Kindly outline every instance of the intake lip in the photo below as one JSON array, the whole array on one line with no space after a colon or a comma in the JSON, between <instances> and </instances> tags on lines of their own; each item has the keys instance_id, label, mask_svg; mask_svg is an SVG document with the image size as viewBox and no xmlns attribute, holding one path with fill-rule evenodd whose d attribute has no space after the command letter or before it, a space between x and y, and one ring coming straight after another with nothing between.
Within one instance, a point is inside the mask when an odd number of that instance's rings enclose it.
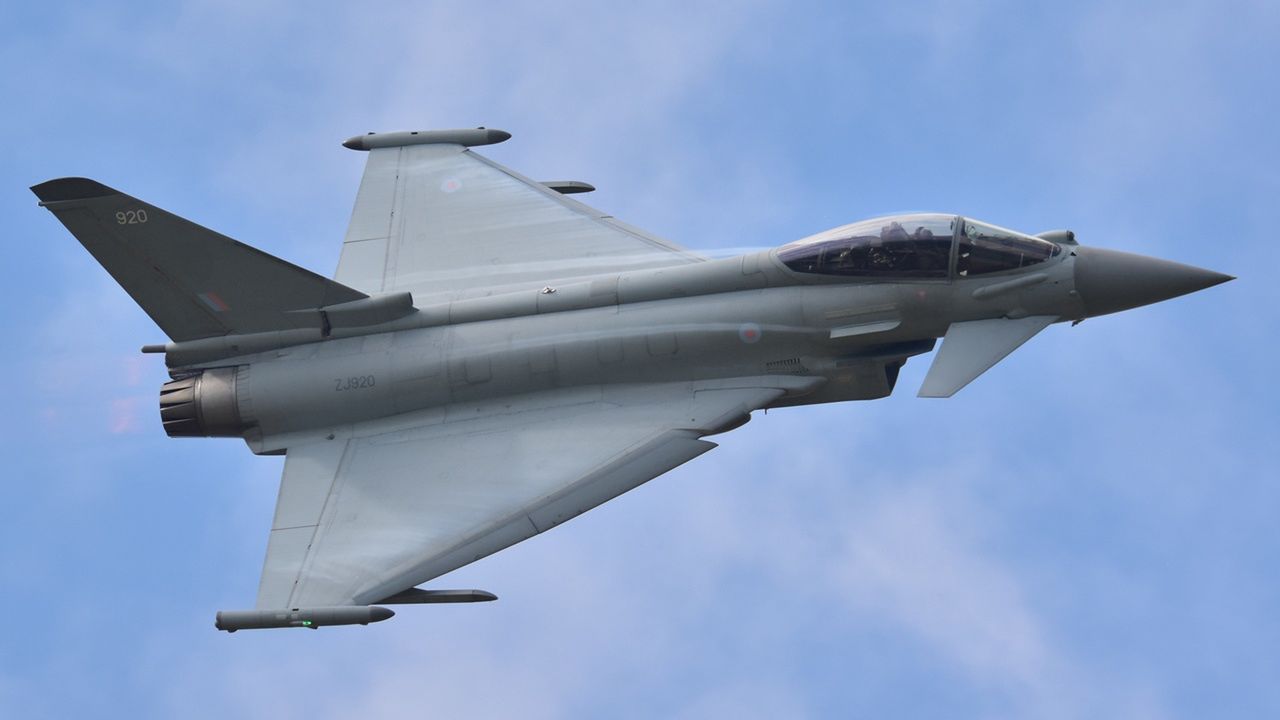
<instances>
[{"instance_id":1,"label":"intake lip","mask_svg":"<svg viewBox=\"0 0 1280 720\"><path fill-rule=\"evenodd\" d=\"M1081 298L1088 317L1099 316L1158 302L1195 292L1234 279L1232 276L1197 267L1151 257L1101 248L1078 247L1075 265L1075 287Z\"/></svg>"}]
</instances>

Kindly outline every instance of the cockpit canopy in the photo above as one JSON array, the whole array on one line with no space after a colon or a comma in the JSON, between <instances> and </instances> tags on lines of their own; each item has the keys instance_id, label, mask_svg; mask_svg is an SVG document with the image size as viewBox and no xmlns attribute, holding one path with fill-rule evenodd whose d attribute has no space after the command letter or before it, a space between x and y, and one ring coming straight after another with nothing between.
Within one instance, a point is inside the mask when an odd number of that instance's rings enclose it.
<instances>
[{"instance_id":1,"label":"cockpit canopy","mask_svg":"<svg viewBox=\"0 0 1280 720\"><path fill-rule=\"evenodd\" d=\"M911 214L878 218L840 227L784 246L778 250L778 258L790 269L797 272L845 276L944 279L953 276L964 277L1016 269L1044 261L1062 252L1057 244L1010 230L953 215L935 214Z\"/></svg>"}]
</instances>

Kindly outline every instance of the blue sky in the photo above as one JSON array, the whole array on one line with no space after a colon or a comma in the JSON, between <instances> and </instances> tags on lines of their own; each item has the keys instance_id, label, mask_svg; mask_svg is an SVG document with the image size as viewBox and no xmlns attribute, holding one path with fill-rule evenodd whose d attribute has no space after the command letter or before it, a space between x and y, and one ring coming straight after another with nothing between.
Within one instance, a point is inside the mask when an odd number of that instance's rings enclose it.
<instances>
[{"instance_id":1,"label":"blue sky","mask_svg":"<svg viewBox=\"0 0 1280 720\"><path fill-rule=\"evenodd\" d=\"M1276 535L1280 393L1275 389L1277 226L1280 7L1268 2L974 2L880 3L405 3L161 2L6 4L0 29L3 210L11 225L3 272L6 398L0 429L10 463L0 486L1 715L8 717L393 717L416 712L491 717L1256 717L1280 714L1280 542ZM910 209L958 212L1030 232L1069 226L1082 242L1166 257L1241 276L1227 286L1132 312L1049 329L950 401L915 399L928 359L910 362L892 399L773 412L720 439L721 448L559 529L457 572L446 584L491 589L503 598L490 606L409 609L378 627L226 635L212 630L213 611L253 603L281 460L254 457L237 441L166 439L154 411L163 363L136 350L164 337L25 188L50 177L88 175L320 273L331 273L365 158L338 145L361 131L479 126L506 128L515 138L483 153L530 176L583 179L600 187L591 204L684 245L708 251L771 246L862 217Z\"/></svg>"}]
</instances>

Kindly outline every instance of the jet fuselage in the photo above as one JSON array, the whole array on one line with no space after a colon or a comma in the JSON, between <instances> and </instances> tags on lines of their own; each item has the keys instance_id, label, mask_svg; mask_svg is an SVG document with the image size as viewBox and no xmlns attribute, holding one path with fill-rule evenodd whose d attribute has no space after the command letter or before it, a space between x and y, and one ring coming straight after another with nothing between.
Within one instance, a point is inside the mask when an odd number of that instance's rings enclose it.
<instances>
[{"instance_id":1,"label":"jet fuselage","mask_svg":"<svg viewBox=\"0 0 1280 720\"><path fill-rule=\"evenodd\" d=\"M779 406L881 398L890 393L905 358L930 350L952 323L992 318L1049 315L1069 320L1084 317L1083 305L1075 289L1073 252L1028 269L978 278L896 281L806 275L790 271L778 261L773 250L671 268L648 269L552 287L433 304L379 332L305 342L238 357L178 365L175 374L216 367L233 378L240 427L226 434L239 436L248 429L250 446L260 453L275 449L256 440L437 407L455 415L489 399L573 387L638 382L684 381L786 374L823 377L827 381L811 394L783 399ZM1033 284L974 298L974 290L999 287L1032 275L1045 276ZM191 359L190 344L171 348L170 363Z\"/></svg>"}]
</instances>

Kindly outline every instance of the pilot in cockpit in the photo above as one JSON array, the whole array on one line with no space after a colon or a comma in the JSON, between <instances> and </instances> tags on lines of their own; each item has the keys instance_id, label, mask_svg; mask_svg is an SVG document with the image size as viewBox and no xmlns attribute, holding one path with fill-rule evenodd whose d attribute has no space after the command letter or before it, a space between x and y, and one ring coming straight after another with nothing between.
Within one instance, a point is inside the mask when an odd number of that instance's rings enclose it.
<instances>
[{"instance_id":1,"label":"pilot in cockpit","mask_svg":"<svg viewBox=\"0 0 1280 720\"><path fill-rule=\"evenodd\" d=\"M903 243L909 239L908 234L899 221L892 221L887 225L882 227L878 240L872 239L866 251L867 255L868 269L875 271L881 271L892 270L896 264L895 253L901 250Z\"/></svg>"},{"instance_id":2,"label":"pilot in cockpit","mask_svg":"<svg viewBox=\"0 0 1280 720\"><path fill-rule=\"evenodd\" d=\"M1060 246L1042 239L952 215L932 214L914 214L873 219L843 227L789 244L778 251L778 258L791 270L804 273L885 278L900 277L944 279L954 274L958 278L1017 269L1047 260L1061 253ZM954 252L957 267L950 268Z\"/></svg>"},{"instance_id":3,"label":"pilot in cockpit","mask_svg":"<svg viewBox=\"0 0 1280 720\"><path fill-rule=\"evenodd\" d=\"M888 243L907 240L909 236L899 221L893 221L888 225L881 229L881 242Z\"/></svg>"}]
</instances>

